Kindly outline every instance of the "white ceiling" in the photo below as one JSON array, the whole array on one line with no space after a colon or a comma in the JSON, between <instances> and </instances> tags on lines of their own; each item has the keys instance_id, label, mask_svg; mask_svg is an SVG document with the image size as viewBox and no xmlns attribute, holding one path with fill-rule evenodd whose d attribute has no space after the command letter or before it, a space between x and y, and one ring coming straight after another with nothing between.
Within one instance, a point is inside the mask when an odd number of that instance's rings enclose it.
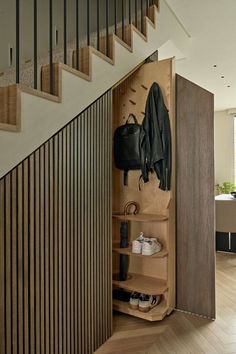
<instances>
[{"instance_id":1,"label":"white ceiling","mask_svg":"<svg viewBox=\"0 0 236 354\"><path fill-rule=\"evenodd\" d=\"M188 47L184 51L184 58L177 60L176 65L176 69L177 73L207 89L215 94L215 110L224 110L236 107L236 0L165 0L173 11L178 19L189 35ZM217 65L217 67L212 66Z\"/></svg>"}]
</instances>

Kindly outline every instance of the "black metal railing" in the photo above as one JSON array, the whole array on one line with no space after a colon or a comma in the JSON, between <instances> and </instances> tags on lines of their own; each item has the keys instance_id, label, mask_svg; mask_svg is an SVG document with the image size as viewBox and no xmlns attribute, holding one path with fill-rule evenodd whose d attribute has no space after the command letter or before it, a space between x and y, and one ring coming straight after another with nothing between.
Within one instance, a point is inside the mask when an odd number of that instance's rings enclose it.
<instances>
[{"instance_id":1,"label":"black metal railing","mask_svg":"<svg viewBox=\"0 0 236 354\"><path fill-rule=\"evenodd\" d=\"M58 6L56 0L48 0L48 13L43 16L44 19L48 18L48 24L39 22L39 18L42 18L42 7L41 2L37 0L33 0L33 8L32 21L33 25L32 48L32 56L33 72L32 85L35 89L39 89L38 76L38 70L40 69L39 60L43 52L48 51L48 58L45 64L49 65L50 79L49 92L54 95L54 75L53 64L55 61L55 52L61 45L61 60L66 64L70 64L69 50L72 42L74 47L74 66L78 71L80 68L80 50L82 46L95 46L98 50L102 50L108 57L110 53L110 34L114 33L119 36L124 42L126 39L126 29L128 25L135 25L143 34L144 28L144 18L149 15L150 6L154 4L154 0L96 0L94 7L91 0L74 0L74 10L70 8L72 2L63 0L62 8L58 10ZM24 57L23 48L21 44L25 39L21 37L23 32L21 26L23 22L21 10L22 5L21 0L15 0L16 16L15 26L16 30L15 55L15 83L21 83L22 58ZM48 27L48 39L42 39L42 28ZM56 23L62 23L61 32L57 29L55 34ZM42 48L42 43L48 44L48 48ZM39 17L40 7L41 9L41 16ZM57 13L54 12L57 5Z\"/></svg>"},{"instance_id":2,"label":"black metal railing","mask_svg":"<svg viewBox=\"0 0 236 354\"><path fill-rule=\"evenodd\" d=\"M105 14L106 20L106 55L109 56L109 5L108 0L106 0L106 10Z\"/></svg>"},{"instance_id":3,"label":"black metal railing","mask_svg":"<svg viewBox=\"0 0 236 354\"><path fill-rule=\"evenodd\" d=\"M53 88L54 81L53 62L53 0L49 0L49 56L50 74L50 93L52 93L52 95L54 91Z\"/></svg>"},{"instance_id":4,"label":"black metal railing","mask_svg":"<svg viewBox=\"0 0 236 354\"><path fill-rule=\"evenodd\" d=\"M20 81L20 0L16 0L16 83L18 84Z\"/></svg>"},{"instance_id":5,"label":"black metal railing","mask_svg":"<svg viewBox=\"0 0 236 354\"><path fill-rule=\"evenodd\" d=\"M38 68L37 70L38 64L38 60L37 62L38 54L38 44L37 35L38 27L37 22L38 24L37 9L37 0L34 0L34 22L33 20L34 28L34 44L33 42L34 48L34 88L37 89L38 85L38 74L37 76Z\"/></svg>"},{"instance_id":6,"label":"black metal railing","mask_svg":"<svg viewBox=\"0 0 236 354\"><path fill-rule=\"evenodd\" d=\"M100 2L101 1L97 0L97 49L99 52L100 48Z\"/></svg>"},{"instance_id":7,"label":"black metal railing","mask_svg":"<svg viewBox=\"0 0 236 354\"><path fill-rule=\"evenodd\" d=\"M67 0L64 0L64 37L63 35L64 39L64 63L67 64Z\"/></svg>"}]
</instances>

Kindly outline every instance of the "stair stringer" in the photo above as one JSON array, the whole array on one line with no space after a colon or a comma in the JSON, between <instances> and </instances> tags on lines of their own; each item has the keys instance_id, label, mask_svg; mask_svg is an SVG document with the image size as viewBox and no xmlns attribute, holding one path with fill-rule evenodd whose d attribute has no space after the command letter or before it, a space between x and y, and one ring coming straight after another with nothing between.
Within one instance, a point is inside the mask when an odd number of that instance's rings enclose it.
<instances>
[{"instance_id":1,"label":"stair stringer","mask_svg":"<svg viewBox=\"0 0 236 354\"><path fill-rule=\"evenodd\" d=\"M61 79L60 88L61 92L58 97L48 95L44 93L38 94L34 90L18 86L20 101L19 109L21 110L21 131L16 133L5 131L0 131L0 178L3 176L34 151L92 103L105 92L113 86L154 52L158 49L158 44L157 26L153 26L151 22L147 20L146 35L147 39L132 27L131 33L132 51L128 50L119 39L114 38L114 43L113 64L105 60L99 55L95 51L91 51L90 62L90 76L86 78L84 74L80 75L75 75L74 70L59 64L59 68ZM157 9L155 9L155 23L157 23Z\"/></svg>"}]
</instances>

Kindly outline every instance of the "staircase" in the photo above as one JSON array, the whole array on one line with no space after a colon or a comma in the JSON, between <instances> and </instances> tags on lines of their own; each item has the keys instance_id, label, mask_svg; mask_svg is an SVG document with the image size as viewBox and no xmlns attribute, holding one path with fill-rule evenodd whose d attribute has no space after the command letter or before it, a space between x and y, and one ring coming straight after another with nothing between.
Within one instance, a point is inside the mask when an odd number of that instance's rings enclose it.
<instances>
[{"instance_id":1,"label":"staircase","mask_svg":"<svg viewBox=\"0 0 236 354\"><path fill-rule=\"evenodd\" d=\"M14 84L0 89L0 178L24 159L63 127L105 92L113 86L138 66L157 49L157 21L158 9L156 4L148 7L148 16L143 16L142 33L140 29L140 23L136 23L137 27L132 24L117 28L116 34L110 34L106 37L101 37L99 51L90 45L80 50L79 65L76 65L77 54L76 50L72 51L71 66L59 62L52 65L54 73L50 74L50 65L43 65L41 71L41 91L22 84ZM50 86L50 75L53 76L53 84ZM79 71L75 68L79 66Z\"/></svg>"}]
</instances>

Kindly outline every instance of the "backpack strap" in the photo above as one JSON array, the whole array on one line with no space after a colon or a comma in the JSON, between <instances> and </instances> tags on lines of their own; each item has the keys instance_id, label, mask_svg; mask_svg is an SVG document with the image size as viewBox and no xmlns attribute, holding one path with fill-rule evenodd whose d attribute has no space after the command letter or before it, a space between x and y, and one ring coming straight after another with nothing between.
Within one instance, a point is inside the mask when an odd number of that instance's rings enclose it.
<instances>
[{"instance_id":1,"label":"backpack strap","mask_svg":"<svg viewBox=\"0 0 236 354\"><path fill-rule=\"evenodd\" d=\"M126 187L128 184L128 171L126 170L124 170L124 176L123 183Z\"/></svg>"},{"instance_id":2,"label":"backpack strap","mask_svg":"<svg viewBox=\"0 0 236 354\"><path fill-rule=\"evenodd\" d=\"M139 187L139 191L141 191L141 180L143 179L143 175L141 174L139 178L139 182L138 187Z\"/></svg>"},{"instance_id":3,"label":"backpack strap","mask_svg":"<svg viewBox=\"0 0 236 354\"><path fill-rule=\"evenodd\" d=\"M126 119L126 124L128 124L130 120L130 118L133 118L133 122L134 120L135 124L139 124L138 123L136 116L132 113L130 113L127 120Z\"/></svg>"}]
</instances>

